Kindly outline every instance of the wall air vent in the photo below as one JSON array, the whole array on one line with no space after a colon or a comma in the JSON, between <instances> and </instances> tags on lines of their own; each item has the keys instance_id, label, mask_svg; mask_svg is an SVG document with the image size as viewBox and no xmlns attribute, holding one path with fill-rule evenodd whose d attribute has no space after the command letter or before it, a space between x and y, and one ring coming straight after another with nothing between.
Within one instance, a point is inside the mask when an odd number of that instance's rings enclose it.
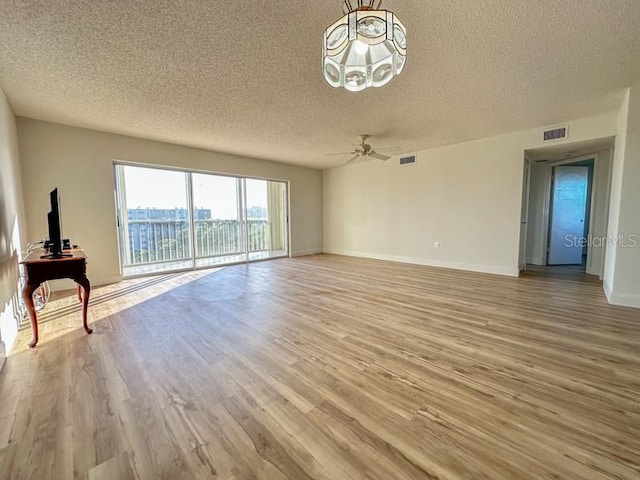
<instances>
[{"instance_id":1,"label":"wall air vent","mask_svg":"<svg viewBox=\"0 0 640 480\"><path fill-rule=\"evenodd\" d=\"M416 157L414 154L413 156L403 157L400 158L400 165L404 165L417 163L416 162Z\"/></svg>"},{"instance_id":2,"label":"wall air vent","mask_svg":"<svg viewBox=\"0 0 640 480\"><path fill-rule=\"evenodd\" d=\"M551 128L543 131L543 142L562 140L568 138L568 125Z\"/></svg>"}]
</instances>

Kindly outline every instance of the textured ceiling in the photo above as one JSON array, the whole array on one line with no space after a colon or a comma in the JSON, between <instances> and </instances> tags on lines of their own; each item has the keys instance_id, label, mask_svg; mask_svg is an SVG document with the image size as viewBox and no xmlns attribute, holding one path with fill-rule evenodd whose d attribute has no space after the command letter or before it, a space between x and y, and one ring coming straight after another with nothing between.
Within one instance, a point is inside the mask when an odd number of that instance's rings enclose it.
<instances>
[{"instance_id":1,"label":"textured ceiling","mask_svg":"<svg viewBox=\"0 0 640 480\"><path fill-rule=\"evenodd\" d=\"M251 1L195 0L0 0L0 83L17 115L261 158L322 168L339 165L350 157L324 157L325 153L349 150L361 132L370 134L374 146L399 145L406 152L579 118L616 108L621 101L620 90L640 79L640 0L388 0L382 4L396 13L408 29L408 63L402 75L383 88L354 93L330 88L321 75L322 30L342 14L339 0L308 1L290 0Z\"/></svg>"}]
</instances>

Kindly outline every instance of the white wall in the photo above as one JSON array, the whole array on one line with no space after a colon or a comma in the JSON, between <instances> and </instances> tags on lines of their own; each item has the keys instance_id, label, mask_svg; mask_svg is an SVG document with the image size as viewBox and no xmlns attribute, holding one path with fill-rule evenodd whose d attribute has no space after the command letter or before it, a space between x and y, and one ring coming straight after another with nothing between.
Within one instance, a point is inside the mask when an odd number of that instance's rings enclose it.
<instances>
[{"instance_id":1,"label":"white wall","mask_svg":"<svg viewBox=\"0 0 640 480\"><path fill-rule=\"evenodd\" d=\"M15 117L1 87L0 90L0 367L4 359L5 351L10 351L16 337L19 318L17 311L19 302L18 279L18 262L21 256L22 227L24 223L23 201Z\"/></svg>"},{"instance_id":2,"label":"white wall","mask_svg":"<svg viewBox=\"0 0 640 480\"><path fill-rule=\"evenodd\" d=\"M292 255L320 252L322 248L322 173L317 170L241 157L198 149L23 118L18 118L18 132L21 155L28 240L35 241L47 236L46 214L49 210L49 191L57 186L61 195L64 233L75 243L84 247L89 257L88 276L94 285L120 280L115 210L113 161L117 160L195 169L205 171L287 180L290 182L291 238Z\"/></svg>"},{"instance_id":3,"label":"white wall","mask_svg":"<svg viewBox=\"0 0 640 480\"><path fill-rule=\"evenodd\" d=\"M387 162L372 161L326 170L323 183L324 227L324 250L328 252L511 275L518 275L518 266L523 165L523 150L542 146L542 127L500 136L417 152L418 164L400 167L397 157ZM570 136L567 143L616 135L617 113L613 113L570 122ZM434 248L435 241L440 241L441 249Z\"/></svg>"},{"instance_id":4,"label":"white wall","mask_svg":"<svg viewBox=\"0 0 640 480\"><path fill-rule=\"evenodd\" d=\"M630 88L620 113L619 130L620 142L616 142L616 151L614 159L614 176L611 199L612 218L609 225L611 236L621 243L610 246L606 264L605 290L610 301L616 304L640 307L640 135L640 84Z\"/></svg>"}]
</instances>

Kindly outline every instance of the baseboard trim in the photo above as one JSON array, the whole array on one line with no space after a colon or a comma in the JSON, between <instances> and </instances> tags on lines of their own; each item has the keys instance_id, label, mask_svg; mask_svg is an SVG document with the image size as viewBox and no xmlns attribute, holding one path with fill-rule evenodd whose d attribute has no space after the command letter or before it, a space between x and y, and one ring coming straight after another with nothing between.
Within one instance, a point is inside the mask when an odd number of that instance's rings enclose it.
<instances>
[{"instance_id":1,"label":"baseboard trim","mask_svg":"<svg viewBox=\"0 0 640 480\"><path fill-rule=\"evenodd\" d=\"M97 277L88 277L91 282L92 286L99 286L111 284L116 283L122 281L122 275L109 275Z\"/></svg>"},{"instance_id":2,"label":"baseboard trim","mask_svg":"<svg viewBox=\"0 0 640 480\"><path fill-rule=\"evenodd\" d=\"M613 305L620 306L636 308L640 308L640 295L624 293L607 292L607 290L605 287L605 294L609 303Z\"/></svg>"},{"instance_id":3,"label":"baseboard trim","mask_svg":"<svg viewBox=\"0 0 640 480\"><path fill-rule=\"evenodd\" d=\"M309 250L304 250L294 251L291 253L291 257L296 257L305 256L323 253L323 249L307 249Z\"/></svg>"},{"instance_id":4,"label":"baseboard trim","mask_svg":"<svg viewBox=\"0 0 640 480\"><path fill-rule=\"evenodd\" d=\"M94 287L116 283L122 281L122 275L106 275L97 277L91 276L88 277L90 281L92 287ZM75 283L70 279L61 279L59 280L54 280L49 282L51 290L55 292L69 290L75 288Z\"/></svg>"},{"instance_id":5,"label":"baseboard trim","mask_svg":"<svg viewBox=\"0 0 640 480\"><path fill-rule=\"evenodd\" d=\"M375 253L325 248L323 253L349 256L413 264L443 268L466 271L492 274L515 277L519 276L519 270L517 266L512 268L486 265L469 264L416 257L412 257L382 254Z\"/></svg>"}]
</instances>

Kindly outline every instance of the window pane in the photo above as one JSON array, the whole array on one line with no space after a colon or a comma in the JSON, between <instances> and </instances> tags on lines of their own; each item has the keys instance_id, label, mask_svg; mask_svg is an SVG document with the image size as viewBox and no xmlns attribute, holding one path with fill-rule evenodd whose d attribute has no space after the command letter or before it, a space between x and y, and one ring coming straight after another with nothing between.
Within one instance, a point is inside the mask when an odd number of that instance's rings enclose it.
<instances>
[{"instance_id":1,"label":"window pane","mask_svg":"<svg viewBox=\"0 0 640 480\"><path fill-rule=\"evenodd\" d=\"M212 265L244 260L244 250L241 219L239 178L193 173L192 179L195 232L195 238L196 258L201 259L215 257L219 258L207 261L203 260L197 262L198 266Z\"/></svg>"},{"instance_id":2,"label":"window pane","mask_svg":"<svg viewBox=\"0 0 640 480\"><path fill-rule=\"evenodd\" d=\"M186 174L181 172L130 166L118 166L120 179L121 219L121 254L125 275L130 275L190 267L189 257L191 257L190 224L187 194ZM162 264L155 267L149 264Z\"/></svg>"},{"instance_id":3,"label":"window pane","mask_svg":"<svg viewBox=\"0 0 640 480\"><path fill-rule=\"evenodd\" d=\"M247 214L247 232L249 260L287 255L286 237L286 184L282 182L252 179L246 179Z\"/></svg>"}]
</instances>

